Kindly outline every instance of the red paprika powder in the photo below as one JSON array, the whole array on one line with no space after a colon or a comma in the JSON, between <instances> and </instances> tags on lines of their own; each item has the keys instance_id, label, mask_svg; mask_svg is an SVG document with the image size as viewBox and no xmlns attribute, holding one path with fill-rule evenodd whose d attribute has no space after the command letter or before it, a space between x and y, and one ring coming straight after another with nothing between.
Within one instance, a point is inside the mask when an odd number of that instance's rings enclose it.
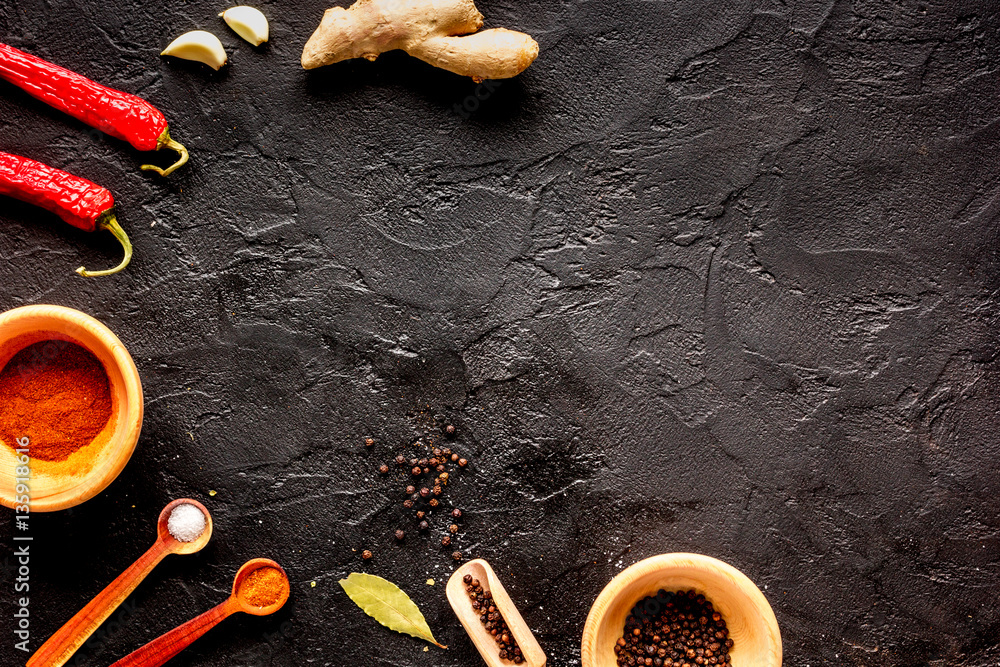
<instances>
[{"instance_id":1,"label":"red paprika powder","mask_svg":"<svg viewBox=\"0 0 1000 667\"><path fill-rule=\"evenodd\" d=\"M0 372L0 439L13 448L18 438L29 437L31 458L47 461L62 461L95 439L112 418L112 402L109 378L103 365L92 353L77 344L61 340L47 340L30 345L13 356Z\"/></svg>"}]
</instances>

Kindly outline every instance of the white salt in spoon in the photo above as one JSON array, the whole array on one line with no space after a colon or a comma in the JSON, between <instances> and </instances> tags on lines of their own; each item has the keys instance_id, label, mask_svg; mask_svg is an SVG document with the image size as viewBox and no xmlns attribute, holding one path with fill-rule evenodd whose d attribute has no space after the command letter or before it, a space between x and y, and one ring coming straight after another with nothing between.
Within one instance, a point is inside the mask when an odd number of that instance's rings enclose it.
<instances>
[{"instance_id":1,"label":"white salt in spoon","mask_svg":"<svg viewBox=\"0 0 1000 667\"><path fill-rule=\"evenodd\" d=\"M150 549L92 600L41 646L27 662L27 667L62 667L93 633L114 611L166 555L173 554L184 555L199 552L209 541L212 534L212 521L210 513L200 502L190 499L178 499L168 504L160 514L157 526L158 534L157 539Z\"/></svg>"}]
</instances>

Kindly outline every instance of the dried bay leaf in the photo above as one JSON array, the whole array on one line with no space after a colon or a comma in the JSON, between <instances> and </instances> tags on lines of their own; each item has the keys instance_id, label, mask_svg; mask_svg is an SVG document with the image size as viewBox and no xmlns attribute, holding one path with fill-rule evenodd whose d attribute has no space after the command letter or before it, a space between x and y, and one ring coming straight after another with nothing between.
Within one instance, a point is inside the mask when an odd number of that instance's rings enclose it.
<instances>
[{"instance_id":1,"label":"dried bay leaf","mask_svg":"<svg viewBox=\"0 0 1000 667\"><path fill-rule=\"evenodd\" d=\"M353 573L338 582L352 600L367 614L383 625L395 631L428 641L442 648L448 648L437 642L420 610L407 594L394 584L380 577L361 573Z\"/></svg>"}]
</instances>

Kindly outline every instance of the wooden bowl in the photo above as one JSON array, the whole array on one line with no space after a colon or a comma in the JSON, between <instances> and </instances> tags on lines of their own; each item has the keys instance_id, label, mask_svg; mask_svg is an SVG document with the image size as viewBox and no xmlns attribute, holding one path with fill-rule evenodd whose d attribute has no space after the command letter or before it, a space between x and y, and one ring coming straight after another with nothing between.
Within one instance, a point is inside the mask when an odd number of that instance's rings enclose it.
<instances>
[{"instance_id":1,"label":"wooden bowl","mask_svg":"<svg viewBox=\"0 0 1000 667\"><path fill-rule=\"evenodd\" d=\"M742 573L726 563L704 555L685 553L674 553L652 557L635 564L623 571L606 586L592 606L585 625L582 641L582 667L616 667L615 642L622 636L626 618L637 602L649 596L655 596L660 589L673 591L693 589L706 597L723 616L735 645L730 652L733 667L779 667L783 661L780 633L773 611L760 590Z\"/></svg>"},{"instance_id":2,"label":"wooden bowl","mask_svg":"<svg viewBox=\"0 0 1000 667\"><path fill-rule=\"evenodd\" d=\"M108 375L112 401L112 417L101 433L89 444L81 448L62 461L30 460L30 510L34 512L54 511L76 506L101 492L116 478L128 461L139 437L143 416L143 396L139 376L132 358L119 339L105 326L90 316L73 309L50 305L33 305L0 313L0 370L16 354L28 346L46 340L69 341L89 350L103 365ZM14 450L17 444L0 441L0 504L14 508L17 504L15 470L18 455Z\"/></svg>"}]
</instances>

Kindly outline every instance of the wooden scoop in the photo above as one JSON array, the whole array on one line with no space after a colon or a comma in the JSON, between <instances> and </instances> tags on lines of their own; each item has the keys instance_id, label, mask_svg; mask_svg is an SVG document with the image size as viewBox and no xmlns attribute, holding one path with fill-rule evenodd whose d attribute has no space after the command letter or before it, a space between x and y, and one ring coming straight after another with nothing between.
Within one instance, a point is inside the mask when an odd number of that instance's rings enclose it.
<instances>
[{"instance_id":1,"label":"wooden scoop","mask_svg":"<svg viewBox=\"0 0 1000 667\"><path fill-rule=\"evenodd\" d=\"M547 657L511 600L489 564L485 560L477 559L464 564L453 573L446 587L447 596L454 611L486 663L491 667L506 667L516 664L512 661L500 659L496 641L484 627L480 620L480 612L473 609L463 579L466 574L478 579L484 590L492 593L494 604L507 624L522 653L525 667L544 667Z\"/></svg>"},{"instance_id":2,"label":"wooden scoop","mask_svg":"<svg viewBox=\"0 0 1000 667\"><path fill-rule=\"evenodd\" d=\"M282 607L290 595L290 585L286 572L275 562L268 559L253 559L244 564L236 575L231 596L214 608L172 630L147 644L113 664L112 667L158 667L165 663L230 615L239 612L260 616L272 614ZM243 585L250 574L257 570L266 567L274 568L280 573L282 588L277 598L265 606L255 606L254 601L248 598L248 588Z\"/></svg>"},{"instance_id":3,"label":"wooden scoop","mask_svg":"<svg viewBox=\"0 0 1000 667\"><path fill-rule=\"evenodd\" d=\"M210 540L213 527L211 515L201 503L191 499L178 499L168 504L160 514L157 525L158 535L156 541L149 550L102 591L43 644L27 662L27 667L62 667L93 633L117 608L164 557L170 554L186 555L200 551ZM206 527L202 534L191 542L180 542L171 535L168 529L168 520L174 508L182 504L190 504L202 511L206 519Z\"/></svg>"}]
</instances>

